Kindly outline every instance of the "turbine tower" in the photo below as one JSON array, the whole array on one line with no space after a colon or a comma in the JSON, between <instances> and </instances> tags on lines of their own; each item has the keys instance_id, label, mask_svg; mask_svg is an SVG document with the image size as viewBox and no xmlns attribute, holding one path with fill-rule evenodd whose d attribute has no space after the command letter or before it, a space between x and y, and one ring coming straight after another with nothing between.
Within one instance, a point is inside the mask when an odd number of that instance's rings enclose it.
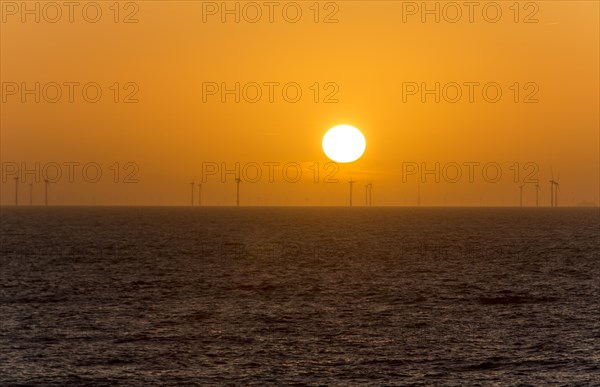
<instances>
[{"instance_id":1,"label":"turbine tower","mask_svg":"<svg viewBox=\"0 0 600 387\"><path fill-rule=\"evenodd\" d=\"M421 205L421 194L420 187L420 183L419 181L417 188L417 206L420 207Z\"/></svg>"},{"instance_id":2,"label":"turbine tower","mask_svg":"<svg viewBox=\"0 0 600 387\"><path fill-rule=\"evenodd\" d=\"M15 176L14 178L15 184L15 206L18 206L18 189L19 181L18 177Z\"/></svg>"},{"instance_id":3,"label":"turbine tower","mask_svg":"<svg viewBox=\"0 0 600 387\"><path fill-rule=\"evenodd\" d=\"M237 187L236 204L237 207L239 207L240 203L240 186L241 180L239 176L240 175L238 175L235 180Z\"/></svg>"},{"instance_id":4,"label":"turbine tower","mask_svg":"<svg viewBox=\"0 0 600 387\"><path fill-rule=\"evenodd\" d=\"M554 206L557 207L558 207L558 193L560 189L559 179L558 177L556 181L554 181L555 190L554 195Z\"/></svg>"},{"instance_id":5,"label":"turbine tower","mask_svg":"<svg viewBox=\"0 0 600 387\"><path fill-rule=\"evenodd\" d=\"M190 183L191 189L191 207L195 206L194 205L194 187L195 183L193 181Z\"/></svg>"},{"instance_id":6,"label":"turbine tower","mask_svg":"<svg viewBox=\"0 0 600 387\"><path fill-rule=\"evenodd\" d=\"M33 204L33 185L31 182L29 185L29 205L32 206Z\"/></svg>"},{"instance_id":7,"label":"turbine tower","mask_svg":"<svg viewBox=\"0 0 600 387\"><path fill-rule=\"evenodd\" d=\"M536 207L539 207L539 193L541 190L539 183L537 183L535 187L536 187Z\"/></svg>"},{"instance_id":8,"label":"turbine tower","mask_svg":"<svg viewBox=\"0 0 600 387\"><path fill-rule=\"evenodd\" d=\"M551 180L549 181L551 190L551 207L558 207L558 193L560 185L559 184L559 176L555 181L552 170L551 168Z\"/></svg>"},{"instance_id":9,"label":"turbine tower","mask_svg":"<svg viewBox=\"0 0 600 387\"><path fill-rule=\"evenodd\" d=\"M370 207L372 206L372 183L368 183L370 184L365 185L365 206Z\"/></svg>"},{"instance_id":10,"label":"turbine tower","mask_svg":"<svg viewBox=\"0 0 600 387\"><path fill-rule=\"evenodd\" d=\"M352 203L353 189L353 184L356 182L352 180L352 178L351 177L349 183L348 181L350 188L349 205L351 207L352 207Z\"/></svg>"},{"instance_id":11,"label":"turbine tower","mask_svg":"<svg viewBox=\"0 0 600 387\"><path fill-rule=\"evenodd\" d=\"M49 183L50 183L48 179L46 179L44 180L45 186L45 206L48 206L48 193Z\"/></svg>"},{"instance_id":12,"label":"turbine tower","mask_svg":"<svg viewBox=\"0 0 600 387\"><path fill-rule=\"evenodd\" d=\"M519 200L520 206L521 207L523 207L523 192L524 184L522 184L519 186L520 198L520 202Z\"/></svg>"}]
</instances>

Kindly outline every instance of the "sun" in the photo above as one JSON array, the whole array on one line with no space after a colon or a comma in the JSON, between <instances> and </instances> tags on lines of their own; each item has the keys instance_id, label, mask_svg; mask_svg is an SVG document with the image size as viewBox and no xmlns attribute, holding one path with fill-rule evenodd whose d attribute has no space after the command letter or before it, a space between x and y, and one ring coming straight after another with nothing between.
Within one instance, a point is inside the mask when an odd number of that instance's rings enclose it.
<instances>
[{"instance_id":1,"label":"sun","mask_svg":"<svg viewBox=\"0 0 600 387\"><path fill-rule=\"evenodd\" d=\"M364 136L361 131L354 127L349 125L338 125L328 130L324 136L322 142L322 148L328 158L336 162L343 163L348 163L358 160L363 154L366 148L366 141Z\"/></svg>"}]
</instances>

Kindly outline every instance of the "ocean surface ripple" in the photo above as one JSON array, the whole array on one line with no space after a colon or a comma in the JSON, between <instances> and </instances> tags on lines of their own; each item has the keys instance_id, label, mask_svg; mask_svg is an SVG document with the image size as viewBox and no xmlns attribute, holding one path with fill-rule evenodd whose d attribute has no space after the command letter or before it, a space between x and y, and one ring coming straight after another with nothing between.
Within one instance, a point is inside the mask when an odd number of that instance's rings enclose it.
<instances>
[{"instance_id":1,"label":"ocean surface ripple","mask_svg":"<svg viewBox=\"0 0 600 387\"><path fill-rule=\"evenodd\" d=\"M0 385L151 385L255 385L292 384L325 385L543 385L551 384L600 385L600 214L598 209L360 208L183 208L5 207L1 208Z\"/></svg>"}]
</instances>

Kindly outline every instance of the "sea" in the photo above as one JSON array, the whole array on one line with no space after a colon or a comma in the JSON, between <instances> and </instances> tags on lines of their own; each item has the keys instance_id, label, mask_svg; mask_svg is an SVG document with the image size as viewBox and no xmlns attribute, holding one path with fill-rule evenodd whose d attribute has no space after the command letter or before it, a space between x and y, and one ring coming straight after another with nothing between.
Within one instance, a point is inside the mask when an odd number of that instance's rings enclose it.
<instances>
[{"instance_id":1,"label":"sea","mask_svg":"<svg viewBox=\"0 0 600 387\"><path fill-rule=\"evenodd\" d=\"M0 211L0 386L193 385L323 385L346 386L373 385L484 385L600 385L600 210L596 208L422 208L195 207L1 207Z\"/></svg>"}]
</instances>

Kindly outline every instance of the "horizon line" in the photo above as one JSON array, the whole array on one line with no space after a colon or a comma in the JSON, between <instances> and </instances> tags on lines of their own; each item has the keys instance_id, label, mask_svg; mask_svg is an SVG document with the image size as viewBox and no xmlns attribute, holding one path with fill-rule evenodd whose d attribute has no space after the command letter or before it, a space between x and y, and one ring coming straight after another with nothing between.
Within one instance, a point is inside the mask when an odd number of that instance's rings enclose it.
<instances>
[{"instance_id":1,"label":"horizon line","mask_svg":"<svg viewBox=\"0 0 600 387\"><path fill-rule=\"evenodd\" d=\"M24 204L20 205L8 204L0 204L0 208L30 208L59 207L130 207L145 208L149 207L182 208L200 209L205 208L345 208L349 209L360 208L364 209L373 208L474 208L485 208L526 209L563 208L600 208L600 204L592 205L567 205L555 207L547 206L490 205L489 206L477 205L377 205L369 206L359 205L355 206L341 205L239 205L209 205L195 206L176 204L169 205L137 204L69 204L47 205L34 205Z\"/></svg>"}]
</instances>

